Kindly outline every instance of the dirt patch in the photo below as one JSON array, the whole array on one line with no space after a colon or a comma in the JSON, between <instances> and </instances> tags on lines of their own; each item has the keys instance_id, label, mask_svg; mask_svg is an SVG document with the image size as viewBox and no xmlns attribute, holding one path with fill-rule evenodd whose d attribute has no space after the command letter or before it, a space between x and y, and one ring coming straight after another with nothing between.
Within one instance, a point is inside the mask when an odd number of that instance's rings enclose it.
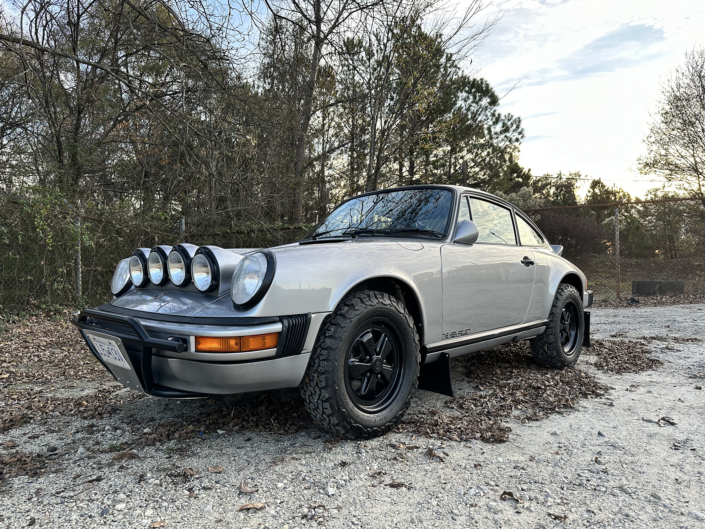
<instances>
[{"instance_id":1,"label":"dirt patch","mask_svg":"<svg viewBox=\"0 0 705 529\"><path fill-rule=\"evenodd\" d=\"M591 375L577 368L570 368L559 371L540 367L533 362L527 342L520 342L490 349L471 355L461 360L467 369L467 377L474 387L474 391L445 401L445 410L431 410L410 415L403 421L402 430L430 437L455 441L479 440L491 443L506 442L511 429L506 423L511 418L527 421L540 420L551 414L566 412L574 407L580 399L589 399L603 396L610 388L600 383Z\"/></svg>"},{"instance_id":2,"label":"dirt patch","mask_svg":"<svg viewBox=\"0 0 705 529\"><path fill-rule=\"evenodd\" d=\"M656 368L663 363L659 360L650 356L650 351L643 342L630 340L593 340L593 346L588 350L589 354L597 356L597 361L593 363L594 367L601 370L617 374L634 373L651 370Z\"/></svg>"}]
</instances>

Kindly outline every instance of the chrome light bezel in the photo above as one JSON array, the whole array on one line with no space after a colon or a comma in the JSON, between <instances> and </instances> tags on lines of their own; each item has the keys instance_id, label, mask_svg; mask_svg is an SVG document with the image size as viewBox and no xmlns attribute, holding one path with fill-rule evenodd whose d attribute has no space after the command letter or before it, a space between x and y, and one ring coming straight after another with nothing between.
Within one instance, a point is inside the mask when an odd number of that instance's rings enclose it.
<instances>
[{"instance_id":1,"label":"chrome light bezel","mask_svg":"<svg viewBox=\"0 0 705 529\"><path fill-rule=\"evenodd\" d=\"M137 288L144 288L150 281L148 270L148 257L151 252L151 249L139 248L134 251L130 259L130 275L133 285ZM141 267L142 278L141 282L137 282L132 272L132 266L135 261L139 263Z\"/></svg>"},{"instance_id":2,"label":"chrome light bezel","mask_svg":"<svg viewBox=\"0 0 705 529\"><path fill-rule=\"evenodd\" d=\"M276 269L276 259L274 253L269 250L264 249L245 256L238 264L233 274L231 281L231 299L235 309L241 311L248 310L260 303L268 291L272 283ZM241 271L246 265L246 261L253 258L258 255L263 256L266 263L266 268L263 276L256 289L248 300L239 303L235 301L234 297L237 290L237 285L242 279L240 276Z\"/></svg>"},{"instance_id":3,"label":"chrome light bezel","mask_svg":"<svg viewBox=\"0 0 705 529\"><path fill-rule=\"evenodd\" d=\"M128 291L132 286L129 264L130 258L127 258L120 260L115 269L110 284L112 294L117 297ZM118 274L123 274L121 279Z\"/></svg>"},{"instance_id":4,"label":"chrome light bezel","mask_svg":"<svg viewBox=\"0 0 705 529\"><path fill-rule=\"evenodd\" d=\"M220 284L220 269L217 258L209 248L205 247L200 247L195 253L190 265L191 271L191 281L199 292L209 292L215 289ZM197 275L194 271L194 267L196 264L199 256L203 256L208 264L210 271L210 283L202 289L197 282Z\"/></svg>"},{"instance_id":5,"label":"chrome light bezel","mask_svg":"<svg viewBox=\"0 0 705 529\"><path fill-rule=\"evenodd\" d=\"M167 266L167 256L172 247L169 246L154 246L149 255L147 263L147 269L150 281L157 286L163 285L169 281L169 276ZM153 259L159 259L161 267L161 278L155 281L155 279L152 273L152 268L151 264Z\"/></svg>"}]
</instances>

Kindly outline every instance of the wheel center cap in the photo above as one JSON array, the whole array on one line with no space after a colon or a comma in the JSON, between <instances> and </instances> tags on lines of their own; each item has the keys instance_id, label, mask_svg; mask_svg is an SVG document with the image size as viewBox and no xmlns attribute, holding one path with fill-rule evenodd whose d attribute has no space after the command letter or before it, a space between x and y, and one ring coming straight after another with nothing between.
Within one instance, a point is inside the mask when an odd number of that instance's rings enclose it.
<instances>
[{"instance_id":1,"label":"wheel center cap","mask_svg":"<svg viewBox=\"0 0 705 529\"><path fill-rule=\"evenodd\" d=\"M376 373L380 373L382 370L382 366L383 364L381 358L378 357L373 360L372 365L372 370Z\"/></svg>"}]
</instances>

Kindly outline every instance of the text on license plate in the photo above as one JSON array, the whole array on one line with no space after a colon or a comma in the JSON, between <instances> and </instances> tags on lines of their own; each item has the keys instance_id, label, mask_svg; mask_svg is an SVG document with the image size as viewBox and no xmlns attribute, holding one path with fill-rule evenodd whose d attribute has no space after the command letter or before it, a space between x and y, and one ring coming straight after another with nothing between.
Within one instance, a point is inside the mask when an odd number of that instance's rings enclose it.
<instances>
[{"instance_id":1,"label":"text on license plate","mask_svg":"<svg viewBox=\"0 0 705 529\"><path fill-rule=\"evenodd\" d=\"M106 362L128 370L132 370L129 364L125 359L120 349L121 342L116 338L106 338L87 333L87 335L100 357Z\"/></svg>"}]
</instances>

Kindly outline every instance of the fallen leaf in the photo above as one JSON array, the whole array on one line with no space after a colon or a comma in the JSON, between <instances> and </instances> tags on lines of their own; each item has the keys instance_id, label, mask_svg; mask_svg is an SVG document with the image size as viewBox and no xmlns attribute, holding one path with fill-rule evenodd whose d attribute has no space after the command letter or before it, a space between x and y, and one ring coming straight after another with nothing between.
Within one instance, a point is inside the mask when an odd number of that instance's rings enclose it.
<instances>
[{"instance_id":1,"label":"fallen leaf","mask_svg":"<svg viewBox=\"0 0 705 529\"><path fill-rule=\"evenodd\" d=\"M248 510L252 509L256 510L260 510L265 508L265 505L261 503L248 503L241 505L238 509L238 511Z\"/></svg>"},{"instance_id":2,"label":"fallen leaf","mask_svg":"<svg viewBox=\"0 0 705 529\"><path fill-rule=\"evenodd\" d=\"M515 496L513 492L509 491L504 491L500 496L501 501L506 501L510 499L514 500L521 504L522 502L523 504L523 500Z\"/></svg>"},{"instance_id":3,"label":"fallen leaf","mask_svg":"<svg viewBox=\"0 0 705 529\"><path fill-rule=\"evenodd\" d=\"M152 523L148 526L151 528L160 528L165 526L168 524L164 521L157 521Z\"/></svg>"},{"instance_id":4,"label":"fallen leaf","mask_svg":"<svg viewBox=\"0 0 705 529\"><path fill-rule=\"evenodd\" d=\"M248 494L250 493L254 493L258 491L258 487L253 489L249 488L244 481L239 485L238 489L240 493L244 493Z\"/></svg>"},{"instance_id":5,"label":"fallen leaf","mask_svg":"<svg viewBox=\"0 0 705 529\"><path fill-rule=\"evenodd\" d=\"M408 484L398 481L395 480L390 483L386 484L386 486L397 489L400 488L411 488Z\"/></svg>"},{"instance_id":6,"label":"fallen leaf","mask_svg":"<svg viewBox=\"0 0 705 529\"><path fill-rule=\"evenodd\" d=\"M209 465L208 469L210 473L222 473L224 469L220 466L216 466L210 467Z\"/></svg>"},{"instance_id":7,"label":"fallen leaf","mask_svg":"<svg viewBox=\"0 0 705 529\"><path fill-rule=\"evenodd\" d=\"M188 477L192 477L196 475L196 472L194 471L190 468L186 468L185 470L184 468L183 474Z\"/></svg>"},{"instance_id":8,"label":"fallen leaf","mask_svg":"<svg viewBox=\"0 0 705 529\"><path fill-rule=\"evenodd\" d=\"M547 512L548 515L555 520L564 522L567 521L568 517L568 516L564 514L564 515L555 514L550 512Z\"/></svg>"},{"instance_id":9,"label":"fallen leaf","mask_svg":"<svg viewBox=\"0 0 705 529\"><path fill-rule=\"evenodd\" d=\"M431 460L436 459L440 462L445 462L445 458L437 451L429 447L425 453L425 455L428 455Z\"/></svg>"},{"instance_id":10,"label":"fallen leaf","mask_svg":"<svg viewBox=\"0 0 705 529\"><path fill-rule=\"evenodd\" d=\"M664 416L660 418L656 423L660 425L658 426L665 426L665 424L672 425L670 426L674 426L677 424L672 418Z\"/></svg>"}]
</instances>

